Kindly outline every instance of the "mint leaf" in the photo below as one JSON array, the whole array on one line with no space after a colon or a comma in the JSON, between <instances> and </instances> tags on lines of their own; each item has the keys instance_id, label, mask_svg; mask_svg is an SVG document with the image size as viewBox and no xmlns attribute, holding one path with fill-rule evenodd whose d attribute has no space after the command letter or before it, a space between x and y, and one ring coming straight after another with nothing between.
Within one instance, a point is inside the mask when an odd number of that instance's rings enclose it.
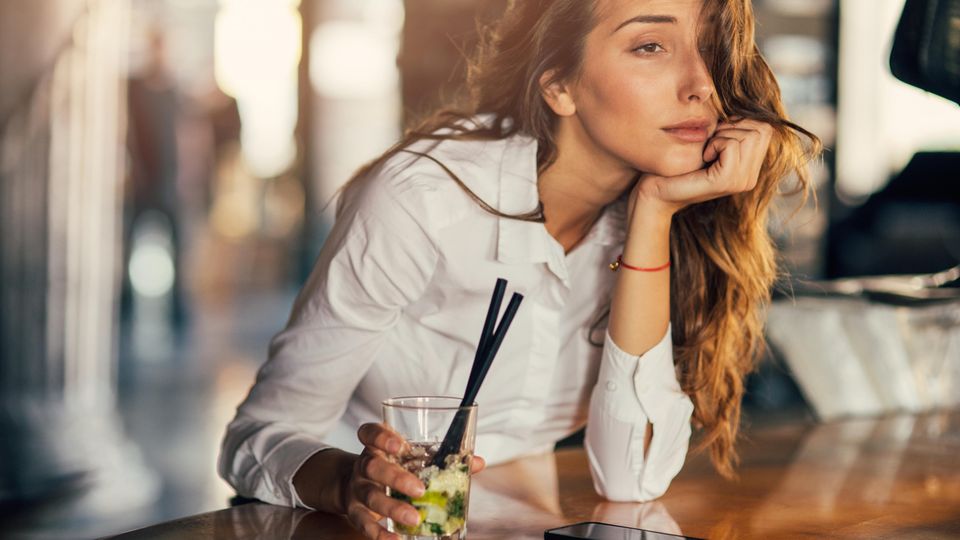
<instances>
[{"instance_id":1,"label":"mint leaf","mask_svg":"<svg viewBox=\"0 0 960 540\"><path fill-rule=\"evenodd\" d=\"M447 507L447 512L449 516L463 518L464 516L464 494L461 492L457 492L453 497L448 500Z\"/></svg>"}]
</instances>

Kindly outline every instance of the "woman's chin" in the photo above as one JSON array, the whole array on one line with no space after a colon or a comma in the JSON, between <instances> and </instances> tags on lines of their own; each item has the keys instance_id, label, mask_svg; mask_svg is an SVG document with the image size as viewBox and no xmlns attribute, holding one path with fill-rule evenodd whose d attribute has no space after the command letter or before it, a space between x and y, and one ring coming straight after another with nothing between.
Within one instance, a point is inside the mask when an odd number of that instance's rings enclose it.
<instances>
[{"instance_id":1,"label":"woman's chin","mask_svg":"<svg viewBox=\"0 0 960 540\"><path fill-rule=\"evenodd\" d=\"M659 176L668 177L681 176L704 168L705 164L703 160L703 144L686 144L680 145L670 144L661 146L658 153L644 155L642 165L636 169Z\"/></svg>"},{"instance_id":2,"label":"woman's chin","mask_svg":"<svg viewBox=\"0 0 960 540\"><path fill-rule=\"evenodd\" d=\"M695 158L678 159L661 162L649 170L649 173L664 177L671 177L685 175L703 169L705 164L699 155Z\"/></svg>"}]
</instances>

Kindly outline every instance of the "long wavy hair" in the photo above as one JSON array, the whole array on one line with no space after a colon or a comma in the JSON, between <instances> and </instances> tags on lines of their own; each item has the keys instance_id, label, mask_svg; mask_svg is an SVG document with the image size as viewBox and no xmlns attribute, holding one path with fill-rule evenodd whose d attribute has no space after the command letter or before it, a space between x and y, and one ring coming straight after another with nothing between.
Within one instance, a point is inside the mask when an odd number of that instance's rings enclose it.
<instances>
[{"instance_id":1,"label":"long wavy hair","mask_svg":"<svg viewBox=\"0 0 960 540\"><path fill-rule=\"evenodd\" d=\"M708 449L715 468L723 477L733 477L737 457L735 448L745 376L753 369L763 346L764 315L778 271L775 248L767 230L769 206L790 173L797 182L791 192L806 195L810 186L805 164L821 150L817 137L787 119L778 85L754 41L754 18L750 0L705 0L700 37L704 58L715 84L714 103L722 118L741 117L764 121L776 128L756 188L750 191L690 206L675 214L671 231L671 313L675 362L681 386L695 404L693 421L700 439L694 451ZM586 37L594 25L594 2L579 0L512 0L501 18L481 31L480 45L467 70L467 100L459 106L438 111L405 133L399 142L355 174L351 182L363 177L414 142L422 140L491 140L522 134L538 140L538 171L543 172L556 159L555 125L558 119L542 97L541 76L551 71L554 82L572 79L580 69ZM418 155L433 160L487 212L509 219L543 221L542 205L520 215L504 214L471 191L454 173L426 153ZM477 114L489 114L493 121L480 124L469 121Z\"/></svg>"}]
</instances>

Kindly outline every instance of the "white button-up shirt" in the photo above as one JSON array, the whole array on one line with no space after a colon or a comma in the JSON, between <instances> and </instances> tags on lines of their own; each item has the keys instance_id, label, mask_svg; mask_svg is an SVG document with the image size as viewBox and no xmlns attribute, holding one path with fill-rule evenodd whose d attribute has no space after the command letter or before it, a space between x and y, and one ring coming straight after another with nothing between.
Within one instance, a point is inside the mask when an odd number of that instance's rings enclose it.
<instances>
[{"instance_id":1,"label":"white button-up shirt","mask_svg":"<svg viewBox=\"0 0 960 540\"><path fill-rule=\"evenodd\" d=\"M551 451L556 442L587 425L585 444L596 491L614 501L641 501L661 496L682 466L688 449L692 404L677 382L669 329L659 344L638 358L620 350L598 322L609 304L615 277L607 265L621 252L625 236L625 208L621 202L609 206L582 242L568 254L540 223L501 218L484 211L432 160L403 151L343 193L339 215L311 275L297 299L287 327L272 340L268 359L224 437L218 471L240 494L280 505L302 505L291 482L296 470L314 453L329 446L359 453L358 426L381 420L381 400L398 395L463 395L494 283L499 276L509 280L508 291L526 295L479 393L476 452L492 465L529 454ZM538 208L536 141L522 135L495 141L420 141L411 147L440 161L488 204L510 215ZM644 436L649 421L653 426L652 444L645 455Z\"/></svg>"}]
</instances>

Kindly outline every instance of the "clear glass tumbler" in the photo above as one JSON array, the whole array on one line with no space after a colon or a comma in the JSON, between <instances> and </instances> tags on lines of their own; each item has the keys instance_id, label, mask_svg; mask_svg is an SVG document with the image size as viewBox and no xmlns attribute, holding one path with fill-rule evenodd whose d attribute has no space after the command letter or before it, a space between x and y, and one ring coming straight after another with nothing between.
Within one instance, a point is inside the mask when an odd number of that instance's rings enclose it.
<instances>
[{"instance_id":1,"label":"clear glass tumbler","mask_svg":"<svg viewBox=\"0 0 960 540\"><path fill-rule=\"evenodd\" d=\"M388 495L412 504L420 513L420 524L412 527L387 519L388 529L406 540L424 540L428 539L457 540L465 539L470 483L470 463L474 452L477 405L460 407L461 398L432 396L393 397L382 402L384 422L409 443L397 460L399 464L420 478L426 487L426 494L414 499L388 489ZM431 462L455 417L461 410L466 420L463 438L459 452L449 455L442 466L433 466Z\"/></svg>"}]
</instances>

